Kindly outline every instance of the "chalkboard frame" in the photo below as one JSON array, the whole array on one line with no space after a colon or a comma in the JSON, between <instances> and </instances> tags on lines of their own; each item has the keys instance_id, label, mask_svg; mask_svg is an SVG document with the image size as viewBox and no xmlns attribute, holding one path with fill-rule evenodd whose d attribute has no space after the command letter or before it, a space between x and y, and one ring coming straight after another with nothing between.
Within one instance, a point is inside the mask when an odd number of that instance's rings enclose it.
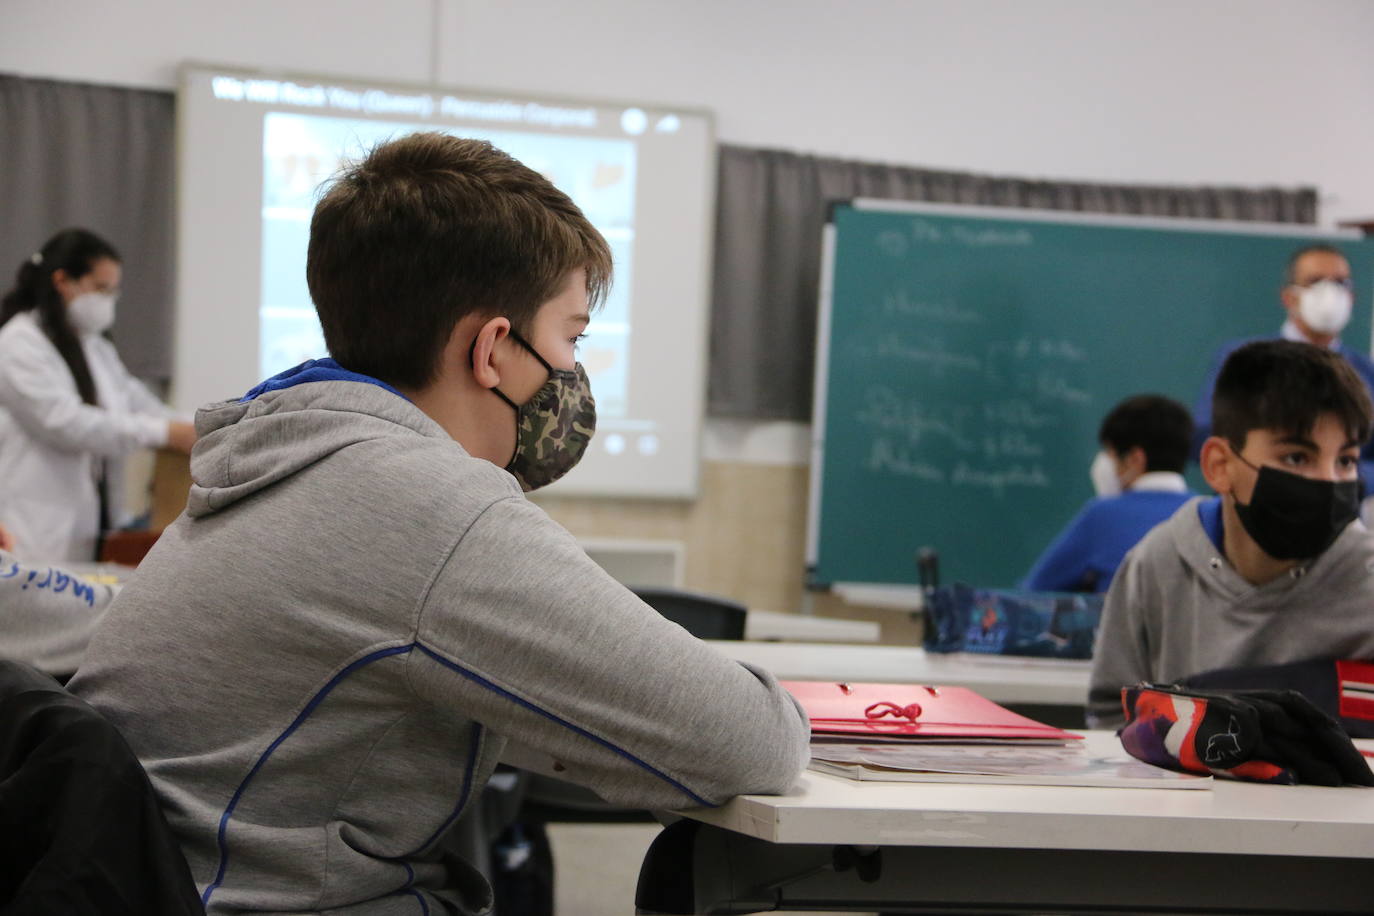
<instances>
[{"instance_id":1,"label":"chalkboard frame","mask_svg":"<svg viewBox=\"0 0 1374 916\"><path fill-rule=\"evenodd\" d=\"M932 204L860 198L831 202L822 241L812 421L808 511L805 545L806 585L813 590L836 587L899 588L917 581L914 553L919 544L909 544L912 560L884 577L835 575L818 575L825 538L823 511L826 479L827 425L832 364L833 323L835 319L836 256L839 216L847 211L951 217L960 219L1070 225L1100 229L1125 228L1251 236L1276 236L1300 244L1306 240L1347 245L1363 238L1358 231L1315 226L1182 218L1150 217L946 204ZM1357 269L1357 310L1363 310L1358 322L1369 321L1374 314L1374 282L1359 283L1363 271ZM1008 587L1012 582L973 582L984 587ZM1282 321L1276 304L1270 324L1274 330ZM1370 322L1370 341L1374 344L1374 322ZM1282 264L1275 264L1275 279Z\"/></svg>"}]
</instances>

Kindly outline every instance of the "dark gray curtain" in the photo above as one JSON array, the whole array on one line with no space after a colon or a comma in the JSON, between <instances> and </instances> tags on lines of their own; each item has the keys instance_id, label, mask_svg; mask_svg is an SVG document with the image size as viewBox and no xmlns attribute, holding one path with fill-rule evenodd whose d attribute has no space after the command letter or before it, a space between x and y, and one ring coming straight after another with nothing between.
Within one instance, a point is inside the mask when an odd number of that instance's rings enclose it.
<instances>
[{"instance_id":1,"label":"dark gray curtain","mask_svg":"<svg viewBox=\"0 0 1374 916\"><path fill-rule=\"evenodd\" d=\"M1139 187L1027 180L874 164L723 145L720 149L707 413L716 417L810 421L821 238L828 202L856 197L1139 215L1303 223L1316 221L1317 191L1310 188L1295 190L1222 188Z\"/></svg>"},{"instance_id":2,"label":"dark gray curtain","mask_svg":"<svg viewBox=\"0 0 1374 916\"><path fill-rule=\"evenodd\" d=\"M57 231L70 226L86 227L107 239L123 255L123 290L112 335L127 366L135 375L164 384L171 375L174 268L174 96L170 93L24 78L0 74L0 263L0 286L9 290L19 265Z\"/></svg>"}]
</instances>

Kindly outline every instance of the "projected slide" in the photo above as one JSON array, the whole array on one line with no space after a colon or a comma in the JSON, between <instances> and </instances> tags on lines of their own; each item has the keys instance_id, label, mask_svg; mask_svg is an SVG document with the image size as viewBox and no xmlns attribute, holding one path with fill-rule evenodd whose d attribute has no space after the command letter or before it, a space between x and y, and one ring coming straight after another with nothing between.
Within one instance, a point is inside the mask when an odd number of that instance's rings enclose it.
<instances>
[{"instance_id":1,"label":"projected slide","mask_svg":"<svg viewBox=\"0 0 1374 916\"><path fill-rule=\"evenodd\" d=\"M260 376L264 378L326 353L322 333L305 283L305 267L310 218L321 187L347 161L356 159L377 143L432 126L271 112L263 118L262 286L260 304ZM617 276L604 305L596 314L578 351L590 378L601 418L623 418L626 414L631 325L628 297L634 240L635 147L632 141L467 129L461 135L486 140L543 174L572 198L611 245Z\"/></svg>"},{"instance_id":2,"label":"projected slide","mask_svg":"<svg viewBox=\"0 0 1374 916\"><path fill-rule=\"evenodd\" d=\"M263 378L327 353L304 276L309 222L324 183L379 142L423 130L484 139L541 173L572 198L611 245L615 276L606 302L594 316L577 356L588 372L598 409L598 430L582 463L551 489L557 493L690 498L697 490L703 417L710 257L716 175L711 120L704 113L661 107L517 97L436 87L391 86L333 78L258 74L192 65L183 71L177 110L179 124L176 348L172 396L177 406L190 411L212 401L238 397Z\"/></svg>"}]
</instances>

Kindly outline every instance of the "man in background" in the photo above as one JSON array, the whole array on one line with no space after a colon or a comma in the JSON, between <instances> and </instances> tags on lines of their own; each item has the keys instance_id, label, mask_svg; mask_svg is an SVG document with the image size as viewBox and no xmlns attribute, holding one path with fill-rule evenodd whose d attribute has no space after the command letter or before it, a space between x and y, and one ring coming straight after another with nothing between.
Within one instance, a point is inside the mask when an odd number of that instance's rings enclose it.
<instances>
[{"instance_id":1,"label":"man in background","mask_svg":"<svg viewBox=\"0 0 1374 916\"><path fill-rule=\"evenodd\" d=\"M1287 316L1277 335L1281 339L1310 343L1336 352L1350 364L1370 391L1374 394L1374 363L1364 354L1344 345L1340 337L1352 314L1353 289L1349 262L1339 249L1327 244L1313 244L1298 249L1290 256L1279 298ZM1192 455L1197 457L1203 443L1211 434L1211 401L1221 367L1229 355L1249 340L1241 339L1228 342L1218 350L1193 412L1195 424ZM1374 443L1367 443L1361 454L1361 479L1374 481Z\"/></svg>"}]
</instances>

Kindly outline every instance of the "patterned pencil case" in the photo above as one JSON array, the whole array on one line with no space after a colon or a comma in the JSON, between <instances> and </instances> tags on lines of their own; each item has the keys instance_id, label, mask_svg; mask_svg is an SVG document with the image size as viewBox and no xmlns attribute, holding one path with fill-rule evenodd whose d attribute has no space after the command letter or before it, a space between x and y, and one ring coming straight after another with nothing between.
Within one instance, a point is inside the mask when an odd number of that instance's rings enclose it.
<instances>
[{"instance_id":1,"label":"patterned pencil case","mask_svg":"<svg viewBox=\"0 0 1374 916\"><path fill-rule=\"evenodd\" d=\"M1090 657L1104 599L1101 594L1062 594L974 588L961 583L931 589L925 601L923 646L929 652L943 653L952 652L1086 659Z\"/></svg>"},{"instance_id":2,"label":"patterned pencil case","mask_svg":"<svg viewBox=\"0 0 1374 916\"><path fill-rule=\"evenodd\" d=\"M1212 691L1182 688L1174 685L1144 684L1122 689L1126 723L1118 733L1126 752L1145 762L1169 769L1275 784L1357 785L1374 786L1374 772L1337 721L1294 690L1244 690Z\"/></svg>"}]
</instances>

